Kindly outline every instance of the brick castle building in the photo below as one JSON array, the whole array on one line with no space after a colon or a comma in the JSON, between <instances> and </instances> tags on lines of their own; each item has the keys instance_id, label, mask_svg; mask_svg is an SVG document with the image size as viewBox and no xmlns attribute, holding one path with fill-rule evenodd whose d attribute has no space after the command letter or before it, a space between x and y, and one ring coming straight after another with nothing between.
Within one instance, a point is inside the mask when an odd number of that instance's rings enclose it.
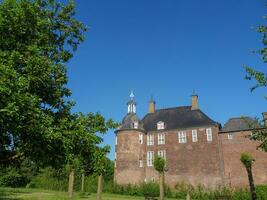
<instances>
[{"instance_id":1,"label":"brick castle building","mask_svg":"<svg viewBox=\"0 0 267 200\"><path fill-rule=\"evenodd\" d=\"M136 103L132 93L128 104L128 114L123 118L121 126L115 132L116 136L115 161L115 173L114 180L119 184L136 184L148 181L153 181L158 178L158 174L153 167L153 160L156 155L162 156L166 159L166 163L165 183L172 187L179 182L183 182L195 185L202 184L212 187L219 185L240 186L248 185L248 179L245 169L240 161L240 153L247 152L252 154L256 161L253 165L253 173L256 184L267 184L267 153L257 150L257 142L249 140L246 136L251 134L252 128L260 128L259 124L250 117L232 118L223 126L211 119L203 112L198 108L198 95L192 95L192 102L191 106L186 106L163 109L156 109L154 100L149 101L149 112L141 121L136 114Z\"/></svg>"}]
</instances>

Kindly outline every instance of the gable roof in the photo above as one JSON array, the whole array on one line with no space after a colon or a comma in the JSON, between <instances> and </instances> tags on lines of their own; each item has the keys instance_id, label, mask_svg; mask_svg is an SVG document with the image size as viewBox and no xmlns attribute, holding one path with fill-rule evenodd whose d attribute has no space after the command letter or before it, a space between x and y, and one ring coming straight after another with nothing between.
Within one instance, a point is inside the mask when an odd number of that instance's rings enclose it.
<instances>
[{"instance_id":1,"label":"gable roof","mask_svg":"<svg viewBox=\"0 0 267 200\"><path fill-rule=\"evenodd\" d=\"M183 106L181 107L177 107L165 109L156 110L155 113L150 113L145 116L142 120L145 131L156 131L157 129L157 123L161 121L165 124L166 128L163 130L183 129L193 127L219 125L219 124L211 119L205 114L200 110L191 110L191 106Z\"/></svg>"},{"instance_id":2,"label":"gable roof","mask_svg":"<svg viewBox=\"0 0 267 200\"><path fill-rule=\"evenodd\" d=\"M231 132L236 132L240 131L251 130L255 128L260 128L260 124L255 120L250 117L237 117L235 118L231 118L226 122L224 126L220 131L220 133Z\"/></svg>"}]
</instances>

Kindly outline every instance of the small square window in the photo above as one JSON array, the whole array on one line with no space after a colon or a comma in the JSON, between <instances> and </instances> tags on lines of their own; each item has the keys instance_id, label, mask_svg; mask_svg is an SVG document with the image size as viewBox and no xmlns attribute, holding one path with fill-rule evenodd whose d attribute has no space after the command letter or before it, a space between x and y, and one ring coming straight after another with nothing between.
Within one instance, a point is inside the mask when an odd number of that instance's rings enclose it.
<instances>
[{"instance_id":1,"label":"small square window","mask_svg":"<svg viewBox=\"0 0 267 200\"><path fill-rule=\"evenodd\" d=\"M143 167L143 160L140 159L139 162L139 167Z\"/></svg>"},{"instance_id":2,"label":"small square window","mask_svg":"<svg viewBox=\"0 0 267 200\"><path fill-rule=\"evenodd\" d=\"M133 128L136 129L138 129L138 122L134 122L133 124Z\"/></svg>"},{"instance_id":3,"label":"small square window","mask_svg":"<svg viewBox=\"0 0 267 200\"><path fill-rule=\"evenodd\" d=\"M139 143L142 144L143 144L143 134L139 134Z\"/></svg>"},{"instance_id":4,"label":"small square window","mask_svg":"<svg viewBox=\"0 0 267 200\"><path fill-rule=\"evenodd\" d=\"M165 144L165 134L164 133L160 133L159 135L158 133L158 144L160 145L161 144Z\"/></svg>"},{"instance_id":5,"label":"small square window","mask_svg":"<svg viewBox=\"0 0 267 200\"><path fill-rule=\"evenodd\" d=\"M161 121L157 123L157 129L159 130L163 130L165 127L164 122Z\"/></svg>"},{"instance_id":6,"label":"small square window","mask_svg":"<svg viewBox=\"0 0 267 200\"><path fill-rule=\"evenodd\" d=\"M235 137L234 136L233 133L228 133L228 139L231 140Z\"/></svg>"}]
</instances>

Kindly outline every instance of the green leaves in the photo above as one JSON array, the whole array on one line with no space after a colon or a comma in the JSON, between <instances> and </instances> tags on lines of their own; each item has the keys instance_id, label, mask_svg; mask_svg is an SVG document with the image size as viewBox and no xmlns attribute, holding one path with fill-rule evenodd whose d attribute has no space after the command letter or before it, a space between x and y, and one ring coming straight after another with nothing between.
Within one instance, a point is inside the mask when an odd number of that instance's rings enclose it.
<instances>
[{"instance_id":1,"label":"green leaves","mask_svg":"<svg viewBox=\"0 0 267 200\"><path fill-rule=\"evenodd\" d=\"M253 162L255 161L253 157L248 153L242 153L240 159L243 164L246 168L251 168Z\"/></svg>"},{"instance_id":2,"label":"green leaves","mask_svg":"<svg viewBox=\"0 0 267 200\"><path fill-rule=\"evenodd\" d=\"M160 156L156 156L153 162L153 165L156 171L158 171L160 173L164 172L165 166L165 159Z\"/></svg>"}]
</instances>

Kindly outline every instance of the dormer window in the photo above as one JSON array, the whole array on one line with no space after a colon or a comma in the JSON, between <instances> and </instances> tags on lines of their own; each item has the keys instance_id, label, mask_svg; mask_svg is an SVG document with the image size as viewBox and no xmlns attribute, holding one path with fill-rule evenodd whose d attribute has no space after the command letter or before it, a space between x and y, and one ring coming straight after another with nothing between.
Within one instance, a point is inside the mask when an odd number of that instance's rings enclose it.
<instances>
[{"instance_id":1,"label":"dormer window","mask_svg":"<svg viewBox=\"0 0 267 200\"><path fill-rule=\"evenodd\" d=\"M157 123L157 130L163 130L165 127L164 122L161 121Z\"/></svg>"},{"instance_id":2,"label":"dormer window","mask_svg":"<svg viewBox=\"0 0 267 200\"><path fill-rule=\"evenodd\" d=\"M133 128L136 129L138 129L138 122L134 122L133 124Z\"/></svg>"}]
</instances>

